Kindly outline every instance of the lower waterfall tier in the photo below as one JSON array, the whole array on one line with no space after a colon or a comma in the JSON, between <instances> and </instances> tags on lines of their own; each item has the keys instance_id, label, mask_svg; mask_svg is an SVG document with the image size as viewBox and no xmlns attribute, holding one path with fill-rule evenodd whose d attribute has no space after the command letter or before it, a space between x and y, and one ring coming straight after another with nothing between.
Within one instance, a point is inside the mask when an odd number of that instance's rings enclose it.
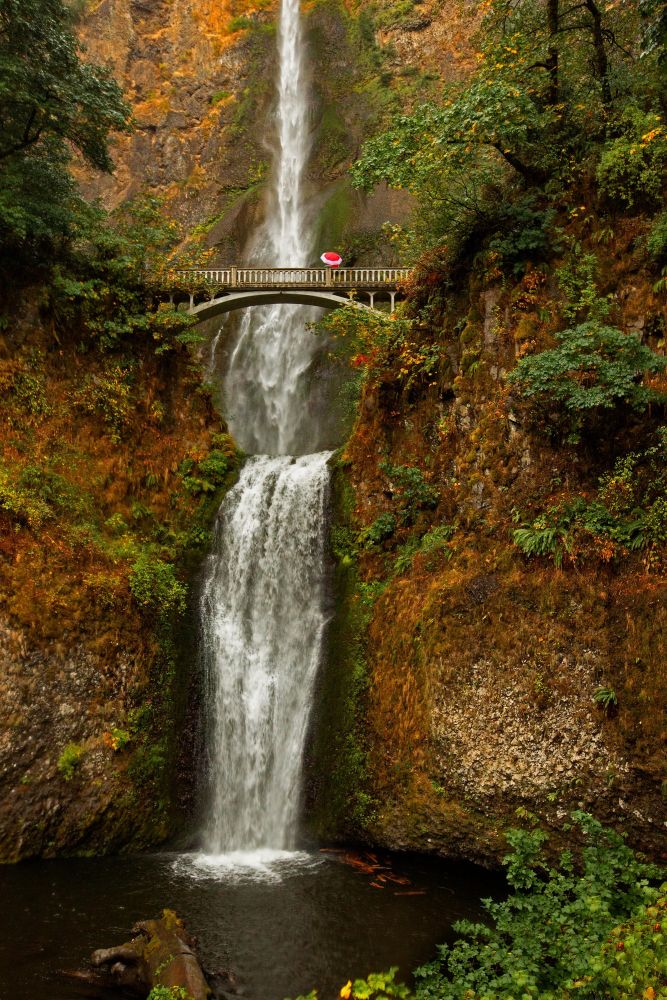
<instances>
[{"instance_id":1,"label":"lower waterfall tier","mask_svg":"<svg viewBox=\"0 0 667 1000\"><path fill-rule=\"evenodd\" d=\"M228 495L220 511L213 551L209 558L202 598L203 645L208 682L210 728L209 741L210 793L204 847L213 854L264 847L283 850L294 845L300 798L303 751L316 672L320 661L325 620L324 602L325 510L329 483L328 452L297 458L254 457L248 461L235 488Z\"/></svg>"}]
</instances>

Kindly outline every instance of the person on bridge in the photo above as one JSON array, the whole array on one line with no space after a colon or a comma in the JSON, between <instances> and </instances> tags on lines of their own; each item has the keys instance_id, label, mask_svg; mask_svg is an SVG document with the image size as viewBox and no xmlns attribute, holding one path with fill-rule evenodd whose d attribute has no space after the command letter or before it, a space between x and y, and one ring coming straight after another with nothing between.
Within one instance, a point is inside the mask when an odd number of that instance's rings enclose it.
<instances>
[{"instance_id":1,"label":"person on bridge","mask_svg":"<svg viewBox=\"0 0 667 1000\"><path fill-rule=\"evenodd\" d=\"M342 265L343 261L342 257L338 253L332 252L326 252L321 255L320 260L326 265L331 268L336 269Z\"/></svg>"}]
</instances>

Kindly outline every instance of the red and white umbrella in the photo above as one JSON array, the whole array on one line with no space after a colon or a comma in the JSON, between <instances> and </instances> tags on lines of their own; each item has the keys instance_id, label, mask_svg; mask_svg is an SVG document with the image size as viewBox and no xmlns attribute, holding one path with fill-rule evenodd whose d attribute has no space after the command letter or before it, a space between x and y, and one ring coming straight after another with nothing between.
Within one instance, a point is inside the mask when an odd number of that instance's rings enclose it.
<instances>
[{"instance_id":1,"label":"red and white umbrella","mask_svg":"<svg viewBox=\"0 0 667 1000\"><path fill-rule=\"evenodd\" d=\"M332 268L339 268L343 262L342 257L338 253L332 252L326 252L321 255L321 261L326 265Z\"/></svg>"}]
</instances>

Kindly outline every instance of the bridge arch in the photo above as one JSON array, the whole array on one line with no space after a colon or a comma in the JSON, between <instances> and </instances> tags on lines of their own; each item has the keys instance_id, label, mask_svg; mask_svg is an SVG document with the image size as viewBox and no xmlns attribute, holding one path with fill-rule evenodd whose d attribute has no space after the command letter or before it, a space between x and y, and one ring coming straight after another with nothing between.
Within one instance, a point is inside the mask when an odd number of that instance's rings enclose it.
<instances>
[{"instance_id":1,"label":"bridge arch","mask_svg":"<svg viewBox=\"0 0 667 1000\"><path fill-rule=\"evenodd\" d=\"M257 290L226 293L210 300L194 305L188 310L189 314L200 322L237 310L255 306L282 304L305 305L330 310L348 306L368 311L374 311L370 306L353 299L329 292L291 289L285 291Z\"/></svg>"}]
</instances>

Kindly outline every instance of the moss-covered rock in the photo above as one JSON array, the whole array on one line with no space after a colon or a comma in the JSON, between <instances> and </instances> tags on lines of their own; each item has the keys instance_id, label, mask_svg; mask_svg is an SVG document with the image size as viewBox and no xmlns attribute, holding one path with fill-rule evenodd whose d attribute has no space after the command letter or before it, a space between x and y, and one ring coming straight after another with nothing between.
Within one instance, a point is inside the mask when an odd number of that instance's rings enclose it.
<instances>
[{"instance_id":1,"label":"moss-covered rock","mask_svg":"<svg viewBox=\"0 0 667 1000\"><path fill-rule=\"evenodd\" d=\"M435 274L413 293L424 311L411 329L415 344L399 338L395 348L366 354L366 378L355 428L338 461L339 495L332 531L338 545L338 609L328 669L326 720L330 748L317 765L316 808L322 834L350 831L356 786L373 804L356 834L383 846L436 852L493 864L502 856L504 830L513 825L516 810L528 810L561 835L562 818L574 808L584 808L628 834L635 846L663 860L667 802L664 795L664 724L667 695L664 553L605 547L603 538L571 548L562 569L546 558L527 558L513 540L518 516L599 491L618 454L655 452L659 413L626 424L620 433L575 450L560 445L518 414L500 373L511 368L526 339L548 343L548 328L558 307L551 282L531 271L503 290L466 279L455 294L440 297ZM436 507L418 505L406 520L406 495L393 470L410 468L437 496ZM363 766L360 785L346 763L337 769L328 760L346 762L346 743L360 738ZM624 286L640 287L648 281L629 260L617 298L625 302ZM362 651L364 687L358 693L351 682L355 650ZM373 594L366 619L358 615L366 594ZM393 531L375 529L392 516ZM447 527L445 544L430 544ZM442 359L434 372L433 351Z\"/></svg>"},{"instance_id":2,"label":"moss-covered rock","mask_svg":"<svg viewBox=\"0 0 667 1000\"><path fill-rule=\"evenodd\" d=\"M83 355L77 333L57 342L30 310L31 291L15 307L29 319L3 338L2 370L31 374L31 394L7 393L0 404L0 467L12 472L0 497L0 654L4 669L0 685L0 860L73 853L85 854L141 848L162 841L179 823L177 771L188 763L180 751L194 658L189 642L187 593L207 549L211 528L221 497L237 475L239 457L185 349L157 356L151 344L134 346L126 380L107 377L118 365L105 351L90 345ZM98 405L82 408L78 402L83 381L96 387ZM35 385L49 405L34 407ZM119 384L124 390L122 412L117 410Z\"/></svg>"}]
</instances>

